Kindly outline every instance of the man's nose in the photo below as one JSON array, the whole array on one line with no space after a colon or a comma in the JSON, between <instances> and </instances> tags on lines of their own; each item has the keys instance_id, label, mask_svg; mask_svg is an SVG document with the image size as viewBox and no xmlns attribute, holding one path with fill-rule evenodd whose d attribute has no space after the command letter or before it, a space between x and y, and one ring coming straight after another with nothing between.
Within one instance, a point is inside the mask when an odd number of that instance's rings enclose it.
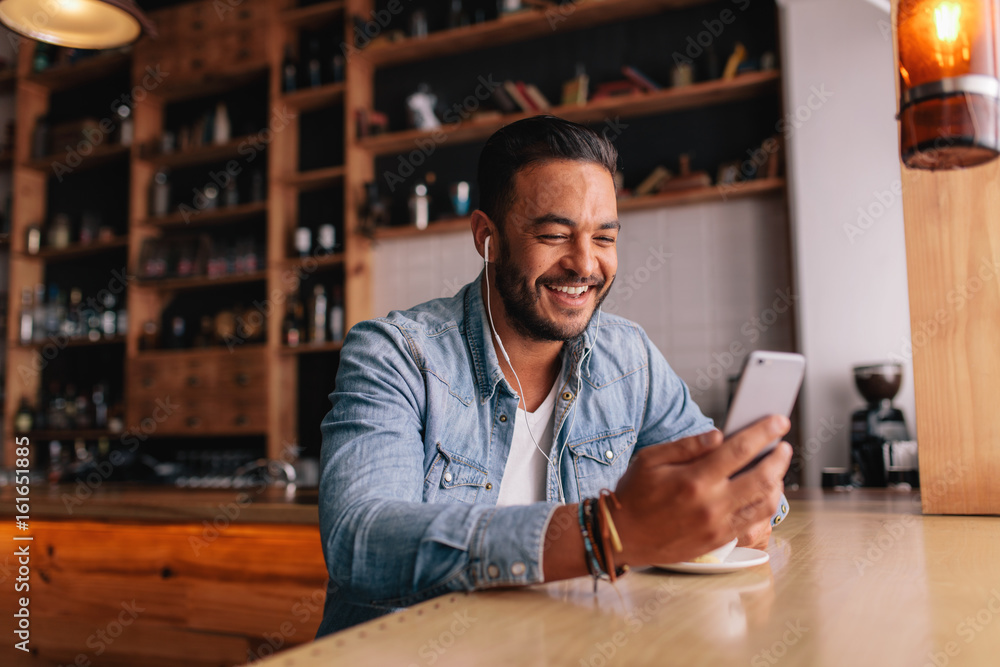
<instances>
[{"instance_id":1,"label":"man's nose","mask_svg":"<svg viewBox=\"0 0 1000 667\"><path fill-rule=\"evenodd\" d=\"M596 273L598 266L597 258L594 247L590 241L586 239L582 239L570 245L562 259L561 264L562 268L571 271L582 278L588 278Z\"/></svg>"}]
</instances>

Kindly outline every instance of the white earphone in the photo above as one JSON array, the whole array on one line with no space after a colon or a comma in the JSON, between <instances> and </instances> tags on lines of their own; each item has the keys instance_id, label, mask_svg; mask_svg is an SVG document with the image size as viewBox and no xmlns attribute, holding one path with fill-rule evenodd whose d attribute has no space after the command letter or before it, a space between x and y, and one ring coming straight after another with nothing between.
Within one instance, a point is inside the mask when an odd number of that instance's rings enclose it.
<instances>
[{"instance_id":1,"label":"white earphone","mask_svg":"<svg viewBox=\"0 0 1000 667\"><path fill-rule=\"evenodd\" d=\"M488 265L489 261L489 247L491 235L487 235L484 242L484 271L486 279L487 295L487 309L492 333L496 340L500 351L510 367L523 397L524 393L519 379L494 325L490 301L490 291ZM560 502L566 503L559 466L561 462L561 457L565 442L559 449L555 461L541 449L526 422L525 426L537 450L548 462L556 467L556 472ZM599 330L602 310L599 306L594 342L580 360L577 373L578 379L576 401L579 402L579 394L582 387L582 369L583 363L591 353L596 345L597 334ZM575 423L576 413L576 402L571 406L572 416L568 429L568 434L572 432L572 428ZM558 439L558 433L553 433L553 445Z\"/></svg>"}]
</instances>

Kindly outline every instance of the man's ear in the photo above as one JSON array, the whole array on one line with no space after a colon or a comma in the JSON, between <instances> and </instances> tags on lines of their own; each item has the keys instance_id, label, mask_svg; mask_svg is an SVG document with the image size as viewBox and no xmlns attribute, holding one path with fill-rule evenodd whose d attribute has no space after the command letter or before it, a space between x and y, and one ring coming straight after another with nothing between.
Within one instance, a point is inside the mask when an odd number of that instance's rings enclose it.
<instances>
[{"instance_id":1,"label":"man's ear","mask_svg":"<svg viewBox=\"0 0 1000 667\"><path fill-rule=\"evenodd\" d=\"M493 257L486 257L486 239L490 236L490 254L495 256L498 239L496 232L496 228L491 219L482 210L476 209L471 216L471 228L473 233L475 246L479 255L487 261L493 261Z\"/></svg>"}]
</instances>

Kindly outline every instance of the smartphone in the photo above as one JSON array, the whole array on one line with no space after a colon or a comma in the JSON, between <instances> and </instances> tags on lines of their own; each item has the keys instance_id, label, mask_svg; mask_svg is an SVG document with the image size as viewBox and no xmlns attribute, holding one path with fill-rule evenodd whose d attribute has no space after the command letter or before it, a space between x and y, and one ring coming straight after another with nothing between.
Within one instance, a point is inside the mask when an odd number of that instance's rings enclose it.
<instances>
[{"instance_id":1,"label":"smartphone","mask_svg":"<svg viewBox=\"0 0 1000 667\"><path fill-rule=\"evenodd\" d=\"M769 415L779 414L789 417L793 408L804 376L805 360L803 354L766 351L753 351L747 358L724 425L723 436L728 437ZM750 469L777 447L780 439L775 439L750 462L731 477L736 476Z\"/></svg>"}]
</instances>

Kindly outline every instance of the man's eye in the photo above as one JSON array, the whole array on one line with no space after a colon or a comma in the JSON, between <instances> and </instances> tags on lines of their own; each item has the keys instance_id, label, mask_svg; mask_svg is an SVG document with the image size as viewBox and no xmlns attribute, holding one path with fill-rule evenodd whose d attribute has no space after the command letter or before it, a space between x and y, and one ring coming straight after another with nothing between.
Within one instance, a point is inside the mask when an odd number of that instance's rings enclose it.
<instances>
[{"instance_id":1,"label":"man's eye","mask_svg":"<svg viewBox=\"0 0 1000 667\"><path fill-rule=\"evenodd\" d=\"M604 243L610 243L612 244L616 242L616 238L612 237L597 237L597 240Z\"/></svg>"},{"instance_id":2,"label":"man's eye","mask_svg":"<svg viewBox=\"0 0 1000 667\"><path fill-rule=\"evenodd\" d=\"M545 239L550 240L562 240L568 238L564 235L543 235L539 237Z\"/></svg>"}]
</instances>

